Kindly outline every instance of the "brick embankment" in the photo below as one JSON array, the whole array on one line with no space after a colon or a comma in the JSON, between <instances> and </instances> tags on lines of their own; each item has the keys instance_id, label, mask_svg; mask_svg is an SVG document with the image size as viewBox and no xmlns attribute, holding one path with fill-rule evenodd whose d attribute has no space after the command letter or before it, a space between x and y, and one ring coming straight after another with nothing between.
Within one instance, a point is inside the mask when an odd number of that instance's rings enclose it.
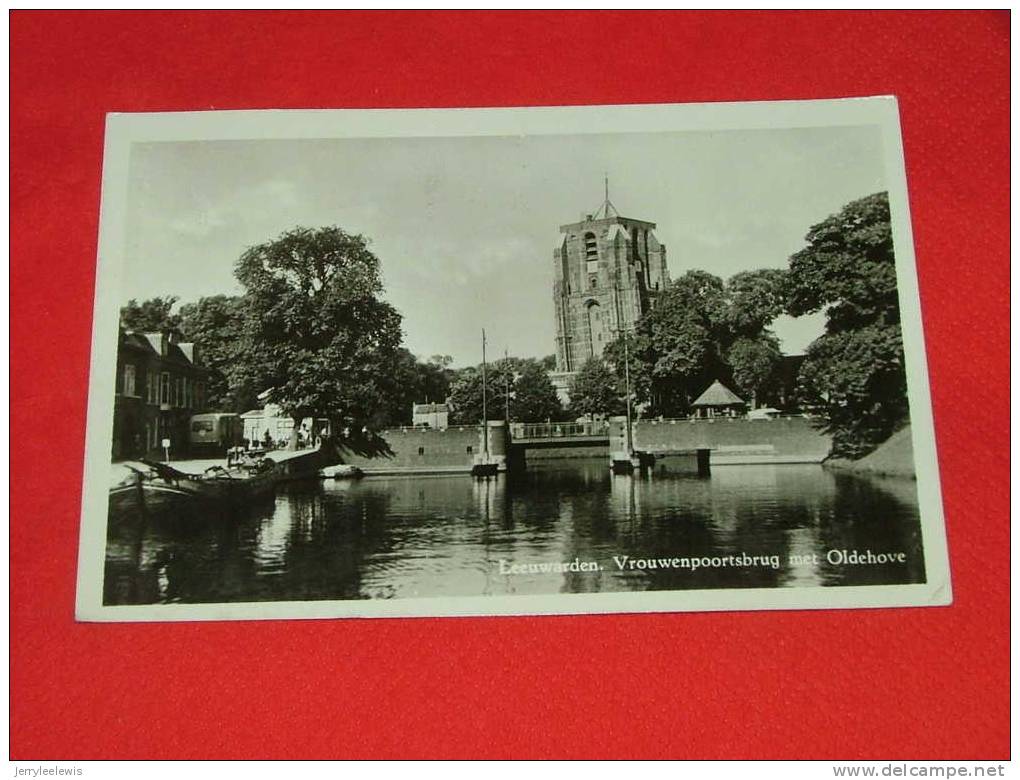
<instances>
[{"instance_id":1,"label":"brick embankment","mask_svg":"<svg viewBox=\"0 0 1020 780\"><path fill-rule=\"evenodd\" d=\"M817 427L812 419L801 417L776 419L752 420L741 418L725 418L682 420L641 420L634 424L634 449L651 453L683 450L692 451L700 449L711 450L711 465L729 465L765 463L821 463L831 451L831 438Z\"/></svg>"},{"instance_id":2,"label":"brick embankment","mask_svg":"<svg viewBox=\"0 0 1020 780\"><path fill-rule=\"evenodd\" d=\"M502 423L494 422L487 427L489 439L488 454L486 456L481 426L450 427L446 429L402 428L381 431L371 444L359 447L345 444L338 447L340 462L358 467L367 475L469 473L476 462L486 457L504 463L506 456L506 431Z\"/></svg>"}]
</instances>

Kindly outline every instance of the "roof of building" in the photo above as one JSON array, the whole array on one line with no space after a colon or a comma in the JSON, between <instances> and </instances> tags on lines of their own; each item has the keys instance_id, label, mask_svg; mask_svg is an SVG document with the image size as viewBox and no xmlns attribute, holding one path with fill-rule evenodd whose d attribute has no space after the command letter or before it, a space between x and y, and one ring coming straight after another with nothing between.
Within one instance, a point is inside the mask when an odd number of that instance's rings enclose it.
<instances>
[{"instance_id":1,"label":"roof of building","mask_svg":"<svg viewBox=\"0 0 1020 780\"><path fill-rule=\"evenodd\" d=\"M120 346L148 353L159 357L164 360L200 367L201 365L197 357L194 343L189 342L185 343L176 342L166 339L166 353L162 354L163 343L161 334L155 333L145 333L129 331L121 331Z\"/></svg>"},{"instance_id":2,"label":"roof of building","mask_svg":"<svg viewBox=\"0 0 1020 780\"><path fill-rule=\"evenodd\" d=\"M413 404L413 414L424 414L448 412L449 411L448 404L444 403L428 403L424 404Z\"/></svg>"},{"instance_id":3,"label":"roof of building","mask_svg":"<svg viewBox=\"0 0 1020 780\"><path fill-rule=\"evenodd\" d=\"M746 403L717 379L709 387L706 391L693 402L692 406L721 406L742 405Z\"/></svg>"},{"instance_id":4,"label":"roof of building","mask_svg":"<svg viewBox=\"0 0 1020 780\"><path fill-rule=\"evenodd\" d=\"M607 240L611 241L615 239L617 235L621 234L626 241L630 239L627 229L622 225L616 222L615 224L611 225L607 234Z\"/></svg>"}]
</instances>

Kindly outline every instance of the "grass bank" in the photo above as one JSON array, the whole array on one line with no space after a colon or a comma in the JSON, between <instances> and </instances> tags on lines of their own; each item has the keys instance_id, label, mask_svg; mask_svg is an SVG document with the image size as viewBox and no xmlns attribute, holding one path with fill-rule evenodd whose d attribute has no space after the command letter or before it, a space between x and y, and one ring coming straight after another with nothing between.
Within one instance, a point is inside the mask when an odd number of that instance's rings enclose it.
<instances>
[{"instance_id":1,"label":"grass bank","mask_svg":"<svg viewBox=\"0 0 1020 780\"><path fill-rule=\"evenodd\" d=\"M916 479L910 426L908 425L894 434L870 454L857 460L837 459L827 460L824 465L828 468L871 474Z\"/></svg>"}]
</instances>

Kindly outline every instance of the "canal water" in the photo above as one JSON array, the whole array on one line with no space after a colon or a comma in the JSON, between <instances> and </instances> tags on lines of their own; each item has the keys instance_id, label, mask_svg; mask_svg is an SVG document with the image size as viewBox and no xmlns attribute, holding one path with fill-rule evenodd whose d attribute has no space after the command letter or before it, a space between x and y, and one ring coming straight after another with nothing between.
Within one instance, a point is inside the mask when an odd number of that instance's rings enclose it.
<instances>
[{"instance_id":1,"label":"canal water","mask_svg":"<svg viewBox=\"0 0 1020 780\"><path fill-rule=\"evenodd\" d=\"M479 482L467 476L370 477L359 481L302 482L285 485L265 504L233 516L164 516L158 517L110 516L103 598L106 604L180 603L360 599L733 588L899 584L925 581L915 482L834 473L815 465L716 466L707 478L679 469L632 476L610 475L604 458L551 461L535 464L526 473Z\"/></svg>"}]
</instances>

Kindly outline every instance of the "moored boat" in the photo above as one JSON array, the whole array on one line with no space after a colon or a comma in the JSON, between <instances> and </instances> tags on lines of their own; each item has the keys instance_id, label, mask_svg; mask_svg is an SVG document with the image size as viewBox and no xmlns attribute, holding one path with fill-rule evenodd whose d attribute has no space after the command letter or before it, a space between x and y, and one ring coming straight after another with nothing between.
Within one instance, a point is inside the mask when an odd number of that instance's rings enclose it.
<instances>
[{"instance_id":1,"label":"moored boat","mask_svg":"<svg viewBox=\"0 0 1020 780\"><path fill-rule=\"evenodd\" d=\"M125 475L111 487L109 497L111 510L132 508L147 512L153 512L189 504L235 507L272 495L279 477L277 466L268 460L253 468L212 466L200 474L185 473L164 463L141 460L122 464L126 471Z\"/></svg>"},{"instance_id":2,"label":"moored boat","mask_svg":"<svg viewBox=\"0 0 1020 780\"><path fill-rule=\"evenodd\" d=\"M357 479L364 476L364 472L356 466L348 464L338 464L324 467L318 471L321 478L328 479Z\"/></svg>"}]
</instances>

